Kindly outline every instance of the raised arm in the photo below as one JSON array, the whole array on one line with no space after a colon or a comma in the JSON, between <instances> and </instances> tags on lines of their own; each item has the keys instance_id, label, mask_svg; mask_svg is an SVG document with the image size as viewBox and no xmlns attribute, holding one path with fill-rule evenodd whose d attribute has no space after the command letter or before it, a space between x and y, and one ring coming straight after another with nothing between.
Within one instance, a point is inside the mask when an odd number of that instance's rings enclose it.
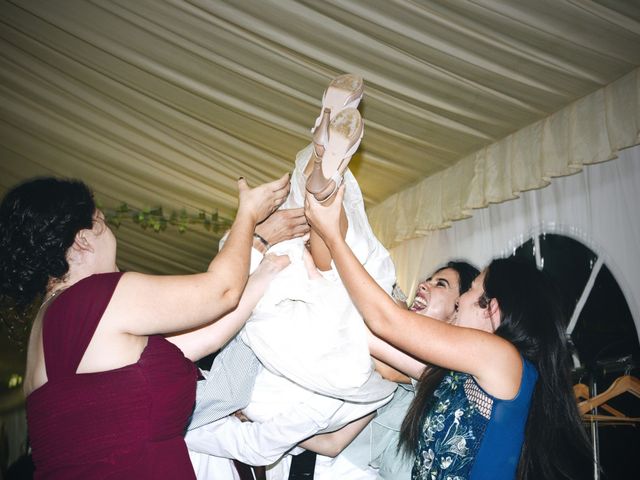
<instances>
[{"instance_id":1,"label":"raised arm","mask_svg":"<svg viewBox=\"0 0 640 480\"><path fill-rule=\"evenodd\" d=\"M425 368L425 363L401 351L372 333L368 330L368 340L370 353L375 361L376 369L385 379L393 381L397 383L410 383L411 378L418 380L421 376Z\"/></svg>"},{"instance_id":2,"label":"raised arm","mask_svg":"<svg viewBox=\"0 0 640 480\"><path fill-rule=\"evenodd\" d=\"M284 268L290 263L286 255L278 256L269 254L265 256L256 270L250 277L237 307L231 312L207 325L166 337L171 342L180 348L185 356L191 360L196 361L218 350L232 338L242 327L250 316L253 310L267 289L271 280Z\"/></svg>"},{"instance_id":3,"label":"raised arm","mask_svg":"<svg viewBox=\"0 0 640 480\"><path fill-rule=\"evenodd\" d=\"M333 204L326 206L320 204L310 195L306 196L305 213L310 225L323 239L329 250L342 280L355 304L373 333L390 344L423 362L430 363L454 370L470 373L476 377L481 385L491 385L493 393L503 394L505 384L502 380L503 374L508 375L507 390L511 391L514 359L519 358L516 350L509 342L495 335L474 329L454 326L401 308L380 288L360 263L340 234L339 227L340 209L344 191L342 186Z\"/></svg>"},{"instance_id":4,"label":"raised arm","mask_svg":"<svg viewBox=\"0 0 640 480\"><path fill-rule=\"evenodd\" d=\"M266 290L271 279L280 271L289 264L288 257L282 256L277 258L269 254L262 262L256 271L250 276L245 289L238 305L234 310L218 320L206 325L167 337L168 340L175 344L182 350L186 357L194 361L218 350L234 335L239 331ZM254 250L264 255L269 246L287 240L305 235L309 230L303 208L277 210L256 226L252 245Z\"/></svg>"},{"instance_id":5,"label":"raised arm","mask_svg":"<svg viewBox=\"0 0 640 480\"><path fill-rule=\"evenodd\" d=\"M285 199L289 190L289 178L288 174L278 180L250 189L243 178L238 180L239 196L239 208L226 243L210 264L206 273L178 276L158 276L133 273L125 273L119 283L103 318L122 332L137 335L146 335L181 331L198 326L217 318L234 309L237 305L248 278L251 248L255 226L273 212Z\"/></svg>"}]
</instances>

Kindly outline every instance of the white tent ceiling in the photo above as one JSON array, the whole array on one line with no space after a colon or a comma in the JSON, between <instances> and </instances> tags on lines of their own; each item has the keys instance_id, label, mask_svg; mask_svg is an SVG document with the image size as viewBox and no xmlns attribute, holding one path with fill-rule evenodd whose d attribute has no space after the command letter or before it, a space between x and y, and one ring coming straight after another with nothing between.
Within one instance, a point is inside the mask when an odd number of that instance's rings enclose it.
<instances>
[{"instance_id":1,"label":"white tent ceiling","mask_svg":"<svg viewBox=\"0 0 640 480\"><path fill-rule=\"evenodd\" d=\"M219 211L221 217L232 218L235 210L235 179L242 174L254 184L275 178L292 168L295 153L309 142L308 130L318 113L322 91L332 76L353 71L365 77L366 93L361 109L367 126L360 150L351 165L370 207L444 169L476 151L546 117L640 67L640 0L543 0L495 1L290 0L188 1L167 0L41 1L1 1L0 6L0 192L33 175L53 174L81 178L93 187L103 206L114 209L123 202L137 208L162 206L167 213L185 208L190 213ZM158 234L125 221L118 231L120 268L160 273L192 272L203 269L216 249L218 234L193 225L184 235L172 227Z\"/></svg>"}]
</instances>

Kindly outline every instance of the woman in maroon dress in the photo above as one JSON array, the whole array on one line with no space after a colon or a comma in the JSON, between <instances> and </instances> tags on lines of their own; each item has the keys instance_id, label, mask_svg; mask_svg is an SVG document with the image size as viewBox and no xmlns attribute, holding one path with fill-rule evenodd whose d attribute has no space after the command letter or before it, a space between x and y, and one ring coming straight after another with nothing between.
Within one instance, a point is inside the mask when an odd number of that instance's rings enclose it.
<instances>
[{"instance_id":1,"label":"woman in maroon dress","mask_svg":"<svg viewBox=\"0 0 640 480\"><path fill-rule=\"evenodd\" d=\"M251 244L255 226L275 210L288 195L289 183L286 177L250 190L243 178L239 180L239 208L227 242L204 273L180 276L155 276L131 272L119 273L116 264L116 241L101 212L96 209L90 190L82 182L45 178L33 180L17 186L6 195L0 205L0 294L20 311L39 298L45 298L33 324L29 340L25 384L28 424L37 478L137 478L195 478L182 436L195 399L196 370L180 349L161 335L186 330L212 322L237 306L248 277ZM231 327L221 322L219 333L215 323L207 327L207 336L227 335Z\"/></svg>"}]
</instances>

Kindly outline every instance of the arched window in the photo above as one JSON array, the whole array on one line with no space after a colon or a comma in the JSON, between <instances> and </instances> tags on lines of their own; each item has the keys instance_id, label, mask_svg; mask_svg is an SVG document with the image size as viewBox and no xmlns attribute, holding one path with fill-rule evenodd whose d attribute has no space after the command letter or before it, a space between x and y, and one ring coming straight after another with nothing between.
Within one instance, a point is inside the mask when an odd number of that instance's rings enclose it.
<instances>
[{"instance_id":1,"label":"arched window","mask_svg":"<svg viewBox=\"0 0 640 480\"><path fill-rule=\"evenodd\" d=\"M596 362L640 353L640 346L635 325L625 298L613 275L597 254L580 242L565 236L554 234L542 234L531 239L515 250L514 255L535 263L552 277L563 295L566 316L569 320L568 328L578 353L581 365L590 366Z\"/></svg>"}]
</instances>

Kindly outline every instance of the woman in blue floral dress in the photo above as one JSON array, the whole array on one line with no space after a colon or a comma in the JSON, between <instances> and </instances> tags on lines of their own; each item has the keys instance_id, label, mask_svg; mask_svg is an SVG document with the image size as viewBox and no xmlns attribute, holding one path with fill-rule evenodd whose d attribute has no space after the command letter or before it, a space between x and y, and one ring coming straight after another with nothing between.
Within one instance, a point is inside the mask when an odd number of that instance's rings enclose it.
<instances>
[{"instance_id":1,"label":"woman in blue floral dress","mask_svg":"<svg viewBox=\"0 0 640 480\"><path fill-rule=\"evenodd\" d=\"M474 281L470 290L460 297L457 320L451 325L398 307L367 273L341 237L338 225L343 192L339 191L332 205L322 205L309 195L306 200L305 213L311 226L325 242L346 287L372 332L390 344L424 362L444 368L445 374L438 383L424 381L403 426L403 443L416 454L412 478L418 480L515 479L588 479L591 465L588 440L579 418L571 387L564 327L566 323L558 295L548 279L533 266L511 259L494 260Z\"/></svg>"}]
</instances>

